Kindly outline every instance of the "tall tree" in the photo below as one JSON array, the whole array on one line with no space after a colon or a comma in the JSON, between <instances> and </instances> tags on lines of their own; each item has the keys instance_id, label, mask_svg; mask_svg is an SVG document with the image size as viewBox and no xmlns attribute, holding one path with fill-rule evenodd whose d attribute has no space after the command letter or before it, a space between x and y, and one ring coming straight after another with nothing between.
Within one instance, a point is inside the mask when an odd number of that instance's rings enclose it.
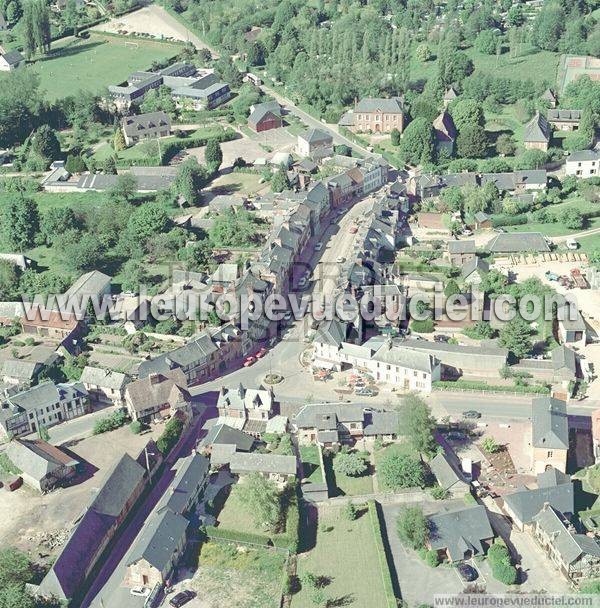
<instances>
[{"instance_id":1,"label":"tall tree","mask_svg":"<svg viewBox=\"0 0 600 608\"><path fill-rule=\"evenodd\" d=\"M400 433L406 436L408 441L415 451L420 454L430 454L434 453L436 444L434 437L434 433L436 424L429 407L419 396L410 394L404 398L401 411Z\"/></svg>"},{"instance_id":2,"label":"tall tree","mask_svg":"<svg viewBox=\"0 0 600 608\"><path fill-rule=\"evenodd\" d=\"M21 194L6 205L2 219L3 236L8 247L15 251L21 252L33 246L35 238L39 230L39 211L37 203L33 199L25 197Z\"/></svg>"}]
</instances>

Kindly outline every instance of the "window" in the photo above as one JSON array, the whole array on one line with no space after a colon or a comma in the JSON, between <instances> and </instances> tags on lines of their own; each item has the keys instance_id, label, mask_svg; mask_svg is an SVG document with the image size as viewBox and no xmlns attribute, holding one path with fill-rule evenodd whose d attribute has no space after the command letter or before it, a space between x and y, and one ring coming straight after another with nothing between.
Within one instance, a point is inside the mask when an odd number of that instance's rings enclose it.
<instances>
[{"instance_id":1,"label":"window","mask_svg":"<svg viewBox=\"0 0 600 608\"><path fill-rule=\"evenodd\" d=\"M548 451L547 453L547 457L549 458L553 457L553 451Z\"/></svg>"}]
</instances>

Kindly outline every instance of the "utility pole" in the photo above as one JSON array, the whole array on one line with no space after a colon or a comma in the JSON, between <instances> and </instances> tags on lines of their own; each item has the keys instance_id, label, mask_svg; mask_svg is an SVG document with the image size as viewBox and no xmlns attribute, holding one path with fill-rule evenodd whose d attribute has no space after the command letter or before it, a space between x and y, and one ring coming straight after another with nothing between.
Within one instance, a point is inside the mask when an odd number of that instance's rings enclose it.
<instances>
[{"instance_id":1,"label":"utility pole","mask_svg":"<svg viewBox=\"0 0 600 608\"><path fill-rule=\"evenodd\" d=\"M152 471L150 466L149 457L150 456L155 456L155 453L149 453L147 447L144 448L144 449L146 464L149 480L150 484L152 481Z\"/></svg>"}]
</instances>

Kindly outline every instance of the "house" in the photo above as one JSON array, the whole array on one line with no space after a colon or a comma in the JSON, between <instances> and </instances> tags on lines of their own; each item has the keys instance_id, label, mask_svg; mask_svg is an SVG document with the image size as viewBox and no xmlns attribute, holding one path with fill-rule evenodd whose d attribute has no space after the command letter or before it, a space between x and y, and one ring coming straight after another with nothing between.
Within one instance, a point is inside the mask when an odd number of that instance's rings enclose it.
<instances>
[{"instance_id":1,"label":"house","mask_svg":"<svg viewBox=\"0 0 600 608\"><path fill-rule=\"evenodd\" d=\"M25 59L19 51L13 50L12 51L0 52L0 71L11 71L16 69L25 63Z\"/></svg>"},{"instance_id":2,"label":"house","mask_svg":"<svg viewBox=\"0 0 600 608\"><path fill-rule=\"evenodd\" d=\"M583 179L600 175L600 149L593 150L585 150L573 152L566 158L565 171L566 175L572 175Z\"/></svg>"},{"instance_id":3,"label":"house","mask_svg":"<svg viewBox=\"0 0 600 608\"><path fill-rule=\"evenodd\" d=\"M74 343L78 338L83 328L83 323L74 314L46 309L36 305L26 306L25 314L20 320L23 333L34 335L47 339L54 340L64 343Z\"/></svg>"},{"instance_id":4,"label":"house","mask_svg":"<svg viewBox=\"0 0 600 608\"><path fill-rule=\"evenodd\" d=\"M394 439L398 433L399 419L397 412L384 412L376 411L358 404L337 405L337 404L306 404L291 420L291 428L297 435L300 444L316 443L324 447L334 447L347 443L351 444L355 441L367 437L388 440Z\"/></svg>"},{"instance_id":5,"label":"house","mask_svg":"<svg viewBox=\"0 0 600 608\"><path fill-rule=\"evenodd\" d=\"M532 535L542 548L549 559L560 573L575 584L585 579L596 577L600 574L600 545L595 537L577 533L575 529L563 515L550 505L546 503L541 510L533 519L533 526Z\"/></svg>"},{"instance_id":6,"label":"house","mask_svg":"<svg viewBox=\"0 0 600 608\"><path fill-rule=\"evenodd\" d=\"M31 487L43 493L51 490L57 485L75 476L79 462L58 448L40 439L30 440L22 440L16 439L8 443L6 450L6 454L12 463L21 471L20 475L25 483Z\"/></svg>"},{"instance_id":7,"label":"house","mask_svg":"<svg viewBox=\"0 0 600 608\"><path fill-rule=\"evenodd\" d=\"M111 469L102 483L94 493L91 501L37 590L38 596L49 599L54 598L66 603L78 596L81 592L87 579L137 501L145 485L145 469L126 452Z\"/></svg>"},{"instance_id":8,"label":"house","mask_svg":"<svg viewBox=\"0 0 600 608\"><path fill-rule=\"evenodd\" d=\"M480 556L484 556L491 545L495 536L490 524L485 506L480 505L444 512L440 512L427 518L429 525L429 537L427 543L430 550L435 550L441 559L451 562L459 562Z\"/></svg>"},{"instance_id":9,"label":"house","mask_svg":"<svg viewBox=\"0 0 600 608\"><path fill-rule=\"evenodd\" d=\"M161 512L156 511L149 517L126 557L127 561L127 571L124 583L130 587L141 586L152 589L157 585L165 585L170 579L177 564L183 555L186 544L189 521L184 517L167 509Z\"/></svg>"},{"instance_id":10,"label":"house","mask_svg":"<svg viewBox=\"0 0 600 608\"><path fill-rule=\"evenodd\" d=\"M455 89L451 86L445 91L442 101L443 99L444 108L447 108L450 103L455 100L458 96L458 95Z\"/></svg>"},{"instance_id":11,"label":"house","mask_svg":"<svg viewBox=\"0 0 600 608\"><path fill-rule=\"evenodd\" d=\"M555 108L558 104L558 98L555 92L551 88L547 88L541 96L541 100L547 103L549 108Z\"/></svg>"},{"instance_id":12,"label":"house","mask_svg":"<svg viewBox=\"0 0 600 608\"><path fill-rule=\"evenodd\" d=\"M186 83L182 86L172 88L171 93L172 97L178 108L197 111L213 109L224 103L231 98L231 92L229 84L223 82L219 82L213 73L210 80L206 77L191 83Z\"/></svg>"},{"instance_id":13,"label":"house","mask_svg":"<svg viewBox=\"0 0 600 608\"><path fill-rule=\"evenodd\" d=\"M541 253L549 252L550 248L543 234L538 232L522 232L520 233L501 233L497 235L488 242L487 248L490 253L502 255L503 254L515 254L528 252Z\"/></svg>"},{"instance_id":14,"label":"house","mask_svg":"<svg viewBox=\"0 0 600 608\"><path fill-rule=\"evenodd\" d=\"M481 284L482 281L489 272L489 263L481 258L475 257L463 265L461 272L461 278L466 284L474 286Z\"/></svg>"},{"instance_id":15,"label":"house","mask_svg":"<svg viewBox=\"0 0 600 608\"><path fill-rule=\"evenodd\" d=\"M429 463L430 468L440 487L452 496L462 497L469 492L470 486L464 477L456 461L456 457L447 453L446 451L442 451L435 456Z\"/></svg>"},{"instance_id":16,"label":"house","mask_svg":"<svg viewBox=\"0 0 600 608\"><path fill-rule=\"evenodd\" d=\"M445 107L442 112L436 118L433 122L435 144L438 154L444 152L448 157L452 155L457 135L457 130L450 114Z\"/></svg>"},{"instance_id":17,"label":"house","mask_svg":"<svg viewBox=\"0 0 600 608\"><path fill-rule=\"evenodd\" d=\"M532 400L532 467L535 474L542 473L549 467L553 467L562 472L566 473L567 458L569 447L569 431L567 411L567 406L565 401L549 397L537 397Z\"/></svg>"},{"instance_id":18,"label":"house","mask_svg":"<svg viewBox=\"0 0 600 608\"><path fill-rule=\"evenodd\" d=\"M207 434L198 444L197 449L202 453L211 457L211 464L226 464L224 462L220 462L218 458L215 460L214 456L221 452L226 451L231 455L234 451L247 452L251 451L255 443L255 438L252 436L226 424L220 423L213 425ZM229 458L225 461L229 463Z\"/></svg>"},{"instance_id":19,"label":"house","mask_svg":"<svg viewBox=\"0 0 600 608\"><path fill-rule=\"evenodd\" d=\"M276 128L280 128L283 124L282 113L282 109L280 105L277 101L268 101L250 107L250 114L248 118L248 127L256 132L261 132Z\"/></svg>"},{"instance_id":20,"label":"house","mask_svg":"<svg viewBox=\"0 0 600 608\"><path fill-rule=\"evenodd\" d=\"M398 97L390 98L363 98L356 104L354 110L347 114L347 119L342 126L348 126L353 132L373 132L390 133L393 129L397 129L401 134L404 129L404 112L402 99Z\"/></svg>"},{"instance_id":21,"label":"house","mask_svg":"<svg viewBox=\"0 0 600 608\"><path fill-rule=\"evenodd\" d=\"M10 263L20 268L21 272L27 270L32 264L32 260L26 256L21 254L11 253L0 253L0 261L5 261Z\"/></svg>"},{"instance_id":22,"label":"house","mask_svg":"<svg viewBox=\"0 0 600 608\"><path fill-rule=\"evenodd\" d=\"M156 417L169 417L179 410L189 414L191 406L191 397L187 389L187 383L185 375L180 369L175 369L165 373L153 373L128 384L125 390L125 402L131 419L149 423Z\"/></svg>"},{"instance_id":23,"label":"house","mask_svg":"<svg viewBox=\"0 0 600 608\"><path fill-rule=\"evenodd\" d=\"M4 361L2 372L2 381L7 384L16 385L27 388L36 383L43 366L41 363L33 361L27 361L15 359L8 359Z\"/></svg>"},{"instance_id":24,"label":"house","mask_svg":"<svg viewBox=\"0 0 600 608\"><path fill-rule=\"evenodd\" d=\"M547 119L550 126L557 130L564 131L569 131L569 132L578 130L582 114L581 110L559 109L549 109L547 113Z\"/></svg>"},{"instance_id":25,"label":"house","mask_svg":"<svg viewBox=\"0 0 600 608\"><path fill-rule=\"evenodd\" d=\"M16 436L37 432L42 428L48 428L60 423L89 413L90 409L88 394L82 383L55 383L48 381L8 397L0 409L0 434Z\"/></svg>"},{"instance_id":26,"label":"house","mask_svg":"<svg viewBox=\"0 0 600 608\"><path fill-rule=\"evenodd\" d=\"M585 322L575 303L566 301L563 305L558 307L557 315L558 331L561 343L573 346L585 346L587 339L587 330Z\"/></svg>"},{"instance_id":27,"label":"house","mask_svg":"<svg viewBox=\"0 0 600 608\"><path fill-rule=\"evenodd\" d=\"M475 230L488 230L493 228L492 218L486 213L482 211L475 213L474 218Z\"/></svg>"},{"instance_id":28,"label":"house","mask_svg":"<svg viewBox=\"0 0 600 608\"><path fill-rule=\"evenodd\" d=\"M551 467L545 471L537 475L537 488L532 489L524 487L504 496L502 508L517 529L521 531L531 527L534 517L543 508L544 504L548 504L562 513L570 516L574 514L574 489L569 476Z\"/></svg>"},{"instance_id":29,"label":"house","mask_svg":"<svg viewBox=\"0 0 600 608\"><path fill-rule=\"evenodd\" d=\"M447 254L446 256L452 265L457 266L462 266L476 258L476 246L474 240L455 240L447 242Z\"/></svg>"},{"instance_id":30,"label":"house","mask_svg":"<svg viewBox=\"0 0 600 608\"><path fill-rule=\"evenodd\" d=\"M307 157L319 159L333 155L333 138L329 132L314 128L311 128L299 134L297 140L297 152L302 157Z\"/></svg>"},{"instance_id":31,"label":"house","mask_svg":"<svg viewBox=\"0 0 600 608\"><path fill-rule=\"evenodd\" d=\"M127 147L133 145L141 141L163 137L168 137L171 133L171 122L169 117L164 111L158 111L137 115L124 117L121 121L121 126Z\"/></svg>"},{"instance_id":32,"label":"house","mask_svg":"<svg viewBox=\"0 0 600 608\"><path fill-rule=\"evenodd\" d=\"M480 175L480 183L482 187L491 182L502 192L517 194L532 192L535 198L535 193L545 188L547 184L547 171L544 169L537 169L533 170L523 170L511 172L495 173L485 173Z\"/></svg>"},{"instance_id":33,"label":"house","mask_svg":"<svg viewBox=\"0 0 600 608\"><path fill-rule=\"evenodd\" d=\"M290 455L252 453L242 452L234 452L230 459L229 466L231 473L239 476L243 479L244 476L257 473L276 483L281 486L296 477L297 471L297 465L296 456Z\"/></svg>"},{"instance_id":34,"label":"house","mask_svg":"<svg viewBox=\"0 0 600 608\"><path fill-rule=\"evenodd\" d=\"M546 118L538 112L536 112L535 116L525 125L523 139L524 145L526 149L537 149L547 151L548 149L551 138L551 128Z\"/></svg>"},{"instance_id":35,"label":"house","mask_svg":"<svg viewBox=\"0 0 600 608\"><path fill-rule=\"evenodd\" d=\"M88 392L91 401L95 403L106 403L111 404L117 407L122 407L125 403L125 388L131 378L126 374L102 368L90 366L86 366L83 371L80 380Z\"/></svg>"},{"instance_id":36,"label":"house","mask_svg":"<svg viewBox=\"0 0 600 608\"><path fill-rule=\"evenodd\" d=\"M219 414L219 419L254 436L259 437L266 431L267 420L272 417L274 410L274 398L271 390L247 389L241 384L235 390L224 387L220 390L217 402L217 407Z\"/></svg>"},{"instance_id":37,"label":"house","mask_svg":"<svg viewBox=\"0 0 600 608\"><path fill-rule=\"evenodd\" d=\"M111 277L99 271L95 270L84 274L79 277L64 294L67 301L71 300L79 304L85 303L89 300L100 302L104 296L110 296L111 290Z\"/></svg>"},{"instance_id":38,"label":"house","mask_svg":"<svg viewBox=\"0 0 600 608\"><path fill-rule=\"evenodd\" d=\"M551 352L551 359L553 371L553 382L565 382L567 383L576 380L578 376L578 358L576 352L564 345L555 347Z\"/></svg>"}]
</instances>

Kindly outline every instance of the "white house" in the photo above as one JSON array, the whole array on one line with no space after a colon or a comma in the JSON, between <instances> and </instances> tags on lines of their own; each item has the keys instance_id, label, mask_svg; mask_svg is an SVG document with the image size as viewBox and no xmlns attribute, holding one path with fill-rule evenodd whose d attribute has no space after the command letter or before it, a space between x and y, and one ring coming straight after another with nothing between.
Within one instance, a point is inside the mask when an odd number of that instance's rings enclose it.
<instances>
[{"instance_id":1,"label":"white house","mask_svg":"<svg viewBox=\"0 0 600 608\"><path fill-rule=\"evenodd\" d=\"M600 150L584 150L580 151L574 152L567 157L565 169L566 175L570 175L582 178L587 178L600 175Z\"/></svg>"},{"instance_id":2,"label":"white house","mask_svg":"<svg viewBox=\"0 0 600 608\"><path fill-rule=\"evenodd\" d=\"M297 151L300 156L305 157L310 157L315 156L321 158L333 155L333 139L331 134L319 129L311 128L306 131L299 134L297 140Z\"/></svg>"},{"instance_id":3,"label":"white house","mask_svg":"<svg viewBox=\"0 0 600 608\"><path fill-rule=\"evenodd\" d=\"M0 71L11 71L18 68L20 66L25 63L25 58L21 54L21 53L15 50L16 51L9 51L0 53Z\"/></svg>"}]
</instances>

